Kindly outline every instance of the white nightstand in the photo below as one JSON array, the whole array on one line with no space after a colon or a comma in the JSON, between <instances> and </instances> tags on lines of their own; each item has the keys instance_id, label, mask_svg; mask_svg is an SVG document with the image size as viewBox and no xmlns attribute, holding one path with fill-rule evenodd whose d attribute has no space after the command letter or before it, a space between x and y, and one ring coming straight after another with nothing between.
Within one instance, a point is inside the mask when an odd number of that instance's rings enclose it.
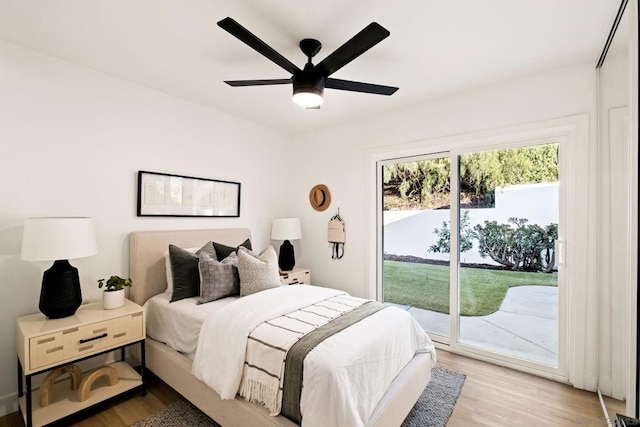
<instances>
[{"instance_id":1,"label":"white nightstand","mask_svg":"<svg viewBox=\"0 0 640 427\"><path fill-rule=\"evenodd\" d=\"M294 269L290 271L285 271L281 272L280 278L283 285L304 284L311 284L310 277L310 270L308 269L294 267Z\"/></svg>"},{"instance_id":2,"label":"white nightstand","mask_svg":"<svg viewBox=\"0 0 640 427\"><path fill-rule=\"evenodd\" d=\"M125 300L125 306L112 310L104 310L102 302L82 305L73 316L60 319L48 319L41 313L19 317L17 321L17 338L19 405L27 427L34 425L44 425L68 416L95 404L138 387L144 395L145 345L145 322L143 308L129 300ZM112 386L102 383L91 390L89 398L82 402L77 399L76 390L72 390L68 381L57 382L53 386L52 403L43 407L39 406L40 390L32 391L31 382L33 375L45 372L114 350L120 350L120 361L111 365L118 373L118 383ZM141 364L140 373L136 372L124 359L126 346L140 344ZM26 383L26 394L23 389L23 378ZM84 377L89 373L82 373Z\"/></svg>"}]
</instances>

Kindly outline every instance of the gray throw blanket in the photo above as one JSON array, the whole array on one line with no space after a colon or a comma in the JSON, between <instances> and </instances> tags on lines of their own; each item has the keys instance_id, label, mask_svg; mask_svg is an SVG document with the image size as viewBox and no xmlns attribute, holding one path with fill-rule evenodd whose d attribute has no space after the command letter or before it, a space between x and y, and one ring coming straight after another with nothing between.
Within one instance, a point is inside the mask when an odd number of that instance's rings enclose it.
<instances>
[{"instance_id":1,"label":"gray throw blanket","mask_svg":"<svg viewBox=\"0 0 640 427\"><path fill-rule=\"evenodd\" d=\"M288 418L300 424L302 419L300 411L300 398L302 389L303 375L303 362L308 353L322 341L386 307L380 303L371 301L335 319L304 336L293 345L289 350L286 357L283 390L282 414Z\"/></svg>"}]
</instances>

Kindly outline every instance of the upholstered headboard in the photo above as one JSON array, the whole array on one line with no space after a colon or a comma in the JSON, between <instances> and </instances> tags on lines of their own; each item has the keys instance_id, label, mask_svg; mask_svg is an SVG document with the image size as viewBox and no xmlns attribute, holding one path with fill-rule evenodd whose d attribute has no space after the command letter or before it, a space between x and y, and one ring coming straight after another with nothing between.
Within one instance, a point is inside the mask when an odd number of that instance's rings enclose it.
<instances>
[{"instance_id":1,"label":"upholstered headboard","mask_svg":"<svg viewBox=\"0 0 640 427\"><path fill-rule=\"evenodd\" d=\"M183 248L198 247L202 246L210 240L230 246L237 246L250 237L250 230L246 228L229 229L178 230L166 231L149 231L131 232L130 237L130 276L134 284L130 289L130 299L141 305L154 295L164 292L167 286L164 256L168 249L169 243Z\"/></svg>"}]
</instances>

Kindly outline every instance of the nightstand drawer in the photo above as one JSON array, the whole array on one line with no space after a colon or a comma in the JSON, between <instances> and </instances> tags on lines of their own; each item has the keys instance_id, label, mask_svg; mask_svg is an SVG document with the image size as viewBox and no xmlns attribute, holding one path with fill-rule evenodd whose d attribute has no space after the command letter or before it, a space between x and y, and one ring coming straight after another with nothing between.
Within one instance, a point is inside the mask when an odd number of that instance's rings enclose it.
<instances>
[{"instance_id":1,"label":"nightstand drawer","mask_svg":"<svg viewBox=\"0 0 640 427\"><path fill-rule=\"evenodd\" d=\"M311 284L310 277L310 270L306 269L295 269L290 272L286 272L285 275L281 276L281 281L283 285L307 284Z\"/></svg>"},{"instance_id":2,"label":"nightstand drawer","mask_svg":"<svg viewBox=\"0 0 640 427\"><path fill-rule=\"evenodd\" d=\"M115 319L110 322L110 331L108 345L111 346L116 346L128 342L141 339L143 338L143 318L142 311L138 313L135 313L129 316L125 316Z\"/></svg>"},{"instance_id":3,"label":"nightstand drawer","mask_svg":"<svg viewBox=\"0 0 640 427\"><path fill-rule=\"evenodd\" d=\"M48 364L53 363L57 360L61 360L66 358L65 350L68 352L68 343L65 349L65 343L67 340L69 332L65 331L58 332L36 337L30 339L29 346L31 369L35 369ZM77 333L78 328L73 328L71 333Z\"/></svg>"},{"instance_id":4,"label":"nightstand drawer","mask_svg":"<svg viewBox=\"0 0 640 427\"><path fill-rule=\"evenodd\" d=\"M30 369L32 370L74 359L111 347L143 338L143 316L141 311L133 314L106 321L91 324L36 337L30 339Z\"/></svg>"}]
</instances>

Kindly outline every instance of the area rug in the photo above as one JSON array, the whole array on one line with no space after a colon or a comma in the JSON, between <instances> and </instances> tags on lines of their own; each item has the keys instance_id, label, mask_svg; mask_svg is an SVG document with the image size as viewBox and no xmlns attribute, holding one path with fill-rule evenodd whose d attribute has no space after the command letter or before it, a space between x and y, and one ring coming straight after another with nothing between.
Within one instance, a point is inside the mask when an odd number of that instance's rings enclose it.
<instances>
[{"instance_id":1,"label":"area rug","mask_svg":"<svg viewBox=\"0 0 640 427\"><path fill-rule=\"evenodd\" d=\"M436 366L432 371L432 379L404 421L401 427L444 427L452 412L466 377L464 374ZM145 420L135 423L132 427L221 427L190 403L183 399L173 403Z\"/></svg>"}]
</instances>

